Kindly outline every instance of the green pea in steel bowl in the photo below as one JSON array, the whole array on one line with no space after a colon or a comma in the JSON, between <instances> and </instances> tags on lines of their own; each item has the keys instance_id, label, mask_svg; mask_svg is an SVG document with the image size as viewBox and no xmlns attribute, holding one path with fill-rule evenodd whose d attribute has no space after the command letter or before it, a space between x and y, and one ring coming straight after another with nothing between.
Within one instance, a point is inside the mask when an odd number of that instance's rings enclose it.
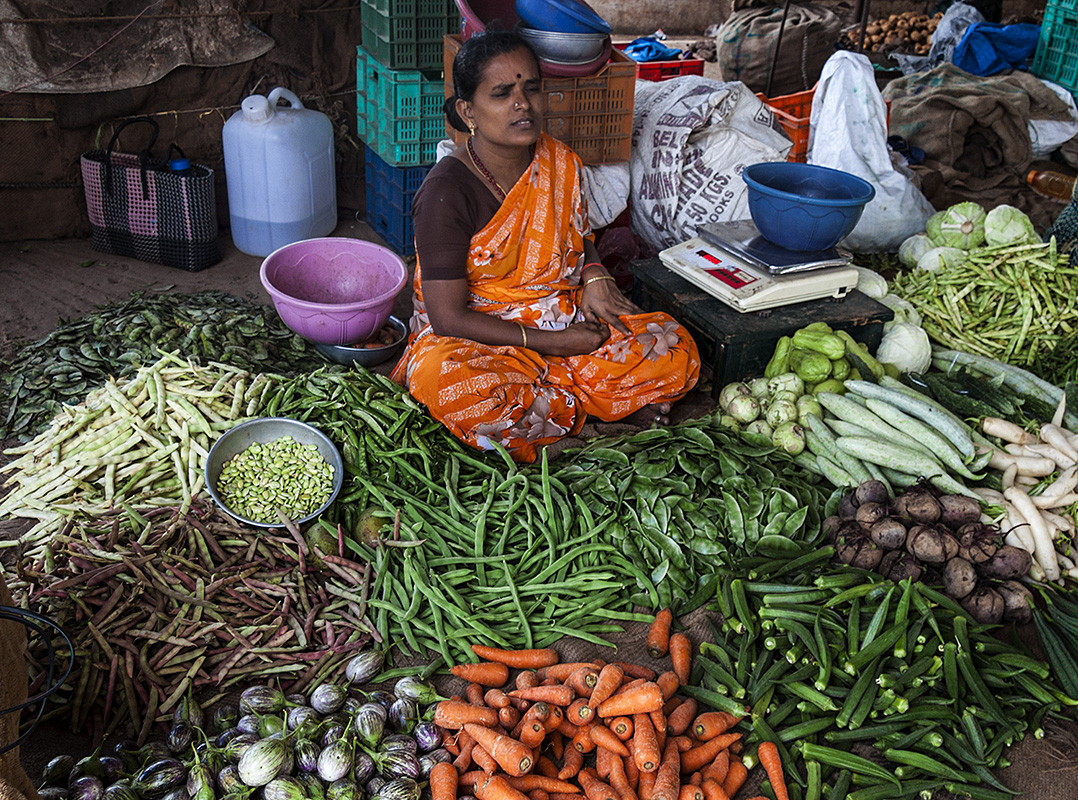
<instances>
[{"instance_id":1,"label":"green pea in steel bowl","mask_svg":"<svg viewBox=\"0 0 1078 800\"><path fill-rule=\"evenodd\" d=\"M229 515L242 522L257 527L284 527L279 517L267 511L266 519L245 512L248 501L239 501L237 490L222 485L222 473L230 461L244 453L250 460L255 454L246 452L255 444L299 450L281 442L288 437L298 446L309 446L302 454L288 452L287 457L295 460L277 467L259 468L244 484L244 491L260 493L267 508L284 507L287 514L291 502L302 509L294 512L293 522L298 525L316 518L328 508L336 498L343 483L344 464L338 449L326 435L309 424L284 417L264 417L241 423L225 432L212 446L206 459L205 478L207 489L216 504ZM296 485L304 481L317 489L313 500L296 500L300 491ZM234 506L243 503L242 509L230 507L230 497ZM332 472L327 481L325 474L326 466Z\"/></svg>"}]
</instances>

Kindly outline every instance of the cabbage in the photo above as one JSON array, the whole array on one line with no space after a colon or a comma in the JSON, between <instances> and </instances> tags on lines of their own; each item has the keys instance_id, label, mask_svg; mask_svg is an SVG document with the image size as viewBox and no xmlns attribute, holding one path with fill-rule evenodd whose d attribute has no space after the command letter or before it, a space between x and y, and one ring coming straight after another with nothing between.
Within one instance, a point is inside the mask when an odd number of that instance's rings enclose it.
<instances>
[{"instance_id":1,"label":"cabbage","mask_svg":"<svg viewBox=\"0 0 1078 800\"><path fill-rule=\"evenodd\" d=\"M899 248L898 255L900 262L907 267L915 267L923 254L935 246L927 235L922 233L911 236L902 242Z\"/></svg>"},{"instance_id":2,"label":"cabbage","mask_svg":"<svg viewBox=\"0 0 1078 800\"><path fill-rule=\"evenodd\" d=\"M936 247L926 252L918 261L917 268L922 270L933 271L946 267L956 266L964 262L966 258L965 250L951 247Z\"/></svg>"},{"instance_id":3,"label":"cabbage","mask_svg":"<svg viewBox=\"0 0 1078 800\"><path fill-rule=\"evenodd\" d=\"M915 307L907 300L892 293L890 293L884 297L879 299L879 302L891 308L894 313L894 319L884 324L885 333L892 326L897 323L907 323L920 326L921 322L921 318Z\"/></svg>"},{"instance_id":4,"label":"cabbage","mask_svg":"<svg viewBox=\"0 0 1078 800\"><path fill-rule=\"evenodd\" d=\"M891 325L890 329L885 333L876 353L876 359L882 363L891 363L902 373L911 372L920 373L926 371L930 365L932 353L930 341L925 331L918 326L902 322L898 322Z\"/></svg>"},{"instance_id":5,"label":"cabbage","mask_svg":"<svg viewBox=\"0 0 1078 800\"><path fill-rule=\"evenodd\" d=\"M1007 246L1041 242L1041 238L1037 234L1031 221L1027 215L1020 210L1012 206L1004 204L996 207L989 212L985 221L985 233L987 244L991 246Z\"/></svg>"},{"instance_id":6,"label":"cabbage","mask_svg":"<svg viewBox=\"0 0 1078 800\"><path fill-rule=\"evenodd\" d=\"M853 265L857 271L859 276L856 288L861 292L867 296L878 299L887 294L888 289L886 280L875 271L864 267Z\"/></svg>"},{"instance_id":7,"label":"cabbage","mask_svg":"<svg viewBox=\"0 0 1078 800\"><path fill-rule=\"evenodd\" d=\"M986 213L983 207L974 202L968 201L953 205L941 213L934 214L926 223L927 233L935 246L956 248L967 250L980 246L985 240L985 227Z\"/></svg>"}]
</instances>

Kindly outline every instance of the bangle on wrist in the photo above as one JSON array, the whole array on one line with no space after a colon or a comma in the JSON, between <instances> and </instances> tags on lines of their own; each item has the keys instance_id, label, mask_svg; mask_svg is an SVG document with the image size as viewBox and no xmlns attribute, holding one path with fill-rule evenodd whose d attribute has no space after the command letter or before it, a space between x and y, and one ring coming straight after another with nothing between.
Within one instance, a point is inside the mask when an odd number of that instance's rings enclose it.
<instances>
[{"instance_id":1,"label":"bangle on wrist","mask_svg":"<svg viewBox=\"0 0 1078 800\"><path fill-rule=\"evenodd\" d=\"M590 267L596 266L601 268L605 266L599 261L595 261L591 262L586 262L583 266L581 272L585 271Z\"/></svg>"},{"instance_id":2,"label":"bangle on wrist","mask_svg":"<svg viewBox=\"0 0 1078 800\"><path fill-rule=\"evenodd\" d=\"M581 286L586 287L593 282L608 280L613 281L616 279L612 276L607 274L602 274L590 278L585 281Z\"/></svg>"},{"instance_id":3,"label":"bangle on wrist","mask_svg":"<svg viewBox=\"0 0 1078 800\"><path fill-rule=\"evenodd\" d=\"M522 348L528 349L528 339L525 326L518 323L522 336Z\"/></svg>"}]
</instances>

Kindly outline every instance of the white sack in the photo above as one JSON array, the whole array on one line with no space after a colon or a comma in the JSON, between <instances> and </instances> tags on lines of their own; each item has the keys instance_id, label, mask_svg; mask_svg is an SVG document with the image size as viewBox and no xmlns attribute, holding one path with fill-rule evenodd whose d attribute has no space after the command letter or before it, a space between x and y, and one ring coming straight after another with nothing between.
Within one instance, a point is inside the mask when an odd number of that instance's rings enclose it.
<instances>
[{"instance_id":1,"label":"white sack","mask_svg":"<svg viewBox=\"0 0 1078 800\"><path fill-rule=\"evenodd\" d=\"M615 220L627 207L630 190L630 172L628 163L612 163L614 164L584 165L582 179L582 189L587 202L589 222L593 230L605 227Z\"/></svg>"},{"instance_id":2,"label":"white sack","mask_svg":"<svg viewBox=\"0 0 1078 800\"><path fill-rule=\"evenodd\" d=\"M874 77L871 64L865 55L838 50L825 64L813 98L810 120L808 163L838 169L865 179L876 189L875 197L867 204L857 226L843 242L849 249L860 252L894 252L907 237L925 230L925 222L935 210L923 194L906 175L895 169L887 143L887 109Z\"/></svg>"},{"instance_id":3,"label":"white sack","mask_svg":"<svg viewBox=\"0 0 1078 800\"><path fill-rule=\"evenodd\" d=\"M1071 91L1055 83L1042 79L1043 83L1070 106L1070 117L1065 120L1029 120L1028 125L1034 160L1046 158L1059 147L1078 135L1078 107Z\"/></svg>"},{"instance_id":4,"label":"white sack","mask_svg":"<svg viewBox=\"0 0 1078 800\"><path fill-rule=\"evenodd\" d=\"M714 222L750 219L745 186L740 174L744 167L757 162L783 160L792 144L780 131L773 112L741 82L725 83L696 76L685 76L661 82L637 81L634 102L633 148L630 161L632 229L657 251L697 236L697 226Z\"/></svg>"}]
</instances>

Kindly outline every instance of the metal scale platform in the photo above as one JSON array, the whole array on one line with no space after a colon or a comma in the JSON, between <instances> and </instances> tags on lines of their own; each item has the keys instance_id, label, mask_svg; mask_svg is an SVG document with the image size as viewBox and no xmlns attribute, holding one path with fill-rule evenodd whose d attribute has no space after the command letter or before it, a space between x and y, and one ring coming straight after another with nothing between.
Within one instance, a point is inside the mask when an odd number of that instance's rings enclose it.
<instances>
[{"instance_id":1,"label":"metal scale platform","mask_svg":"<svg viewBox=\"0 0 1078 800\"><path fill-rule=\"evenodd\" d=\"M857 286L858 272L849 265L853 255L839 247L817 252L790 251L765 240L751 220L713 224L697 227L698 236L660 252L659 258L669 269L727 305L741 312L753 312L801 302L826 298L842 298Z\"/></svg>"}]
</instances>

